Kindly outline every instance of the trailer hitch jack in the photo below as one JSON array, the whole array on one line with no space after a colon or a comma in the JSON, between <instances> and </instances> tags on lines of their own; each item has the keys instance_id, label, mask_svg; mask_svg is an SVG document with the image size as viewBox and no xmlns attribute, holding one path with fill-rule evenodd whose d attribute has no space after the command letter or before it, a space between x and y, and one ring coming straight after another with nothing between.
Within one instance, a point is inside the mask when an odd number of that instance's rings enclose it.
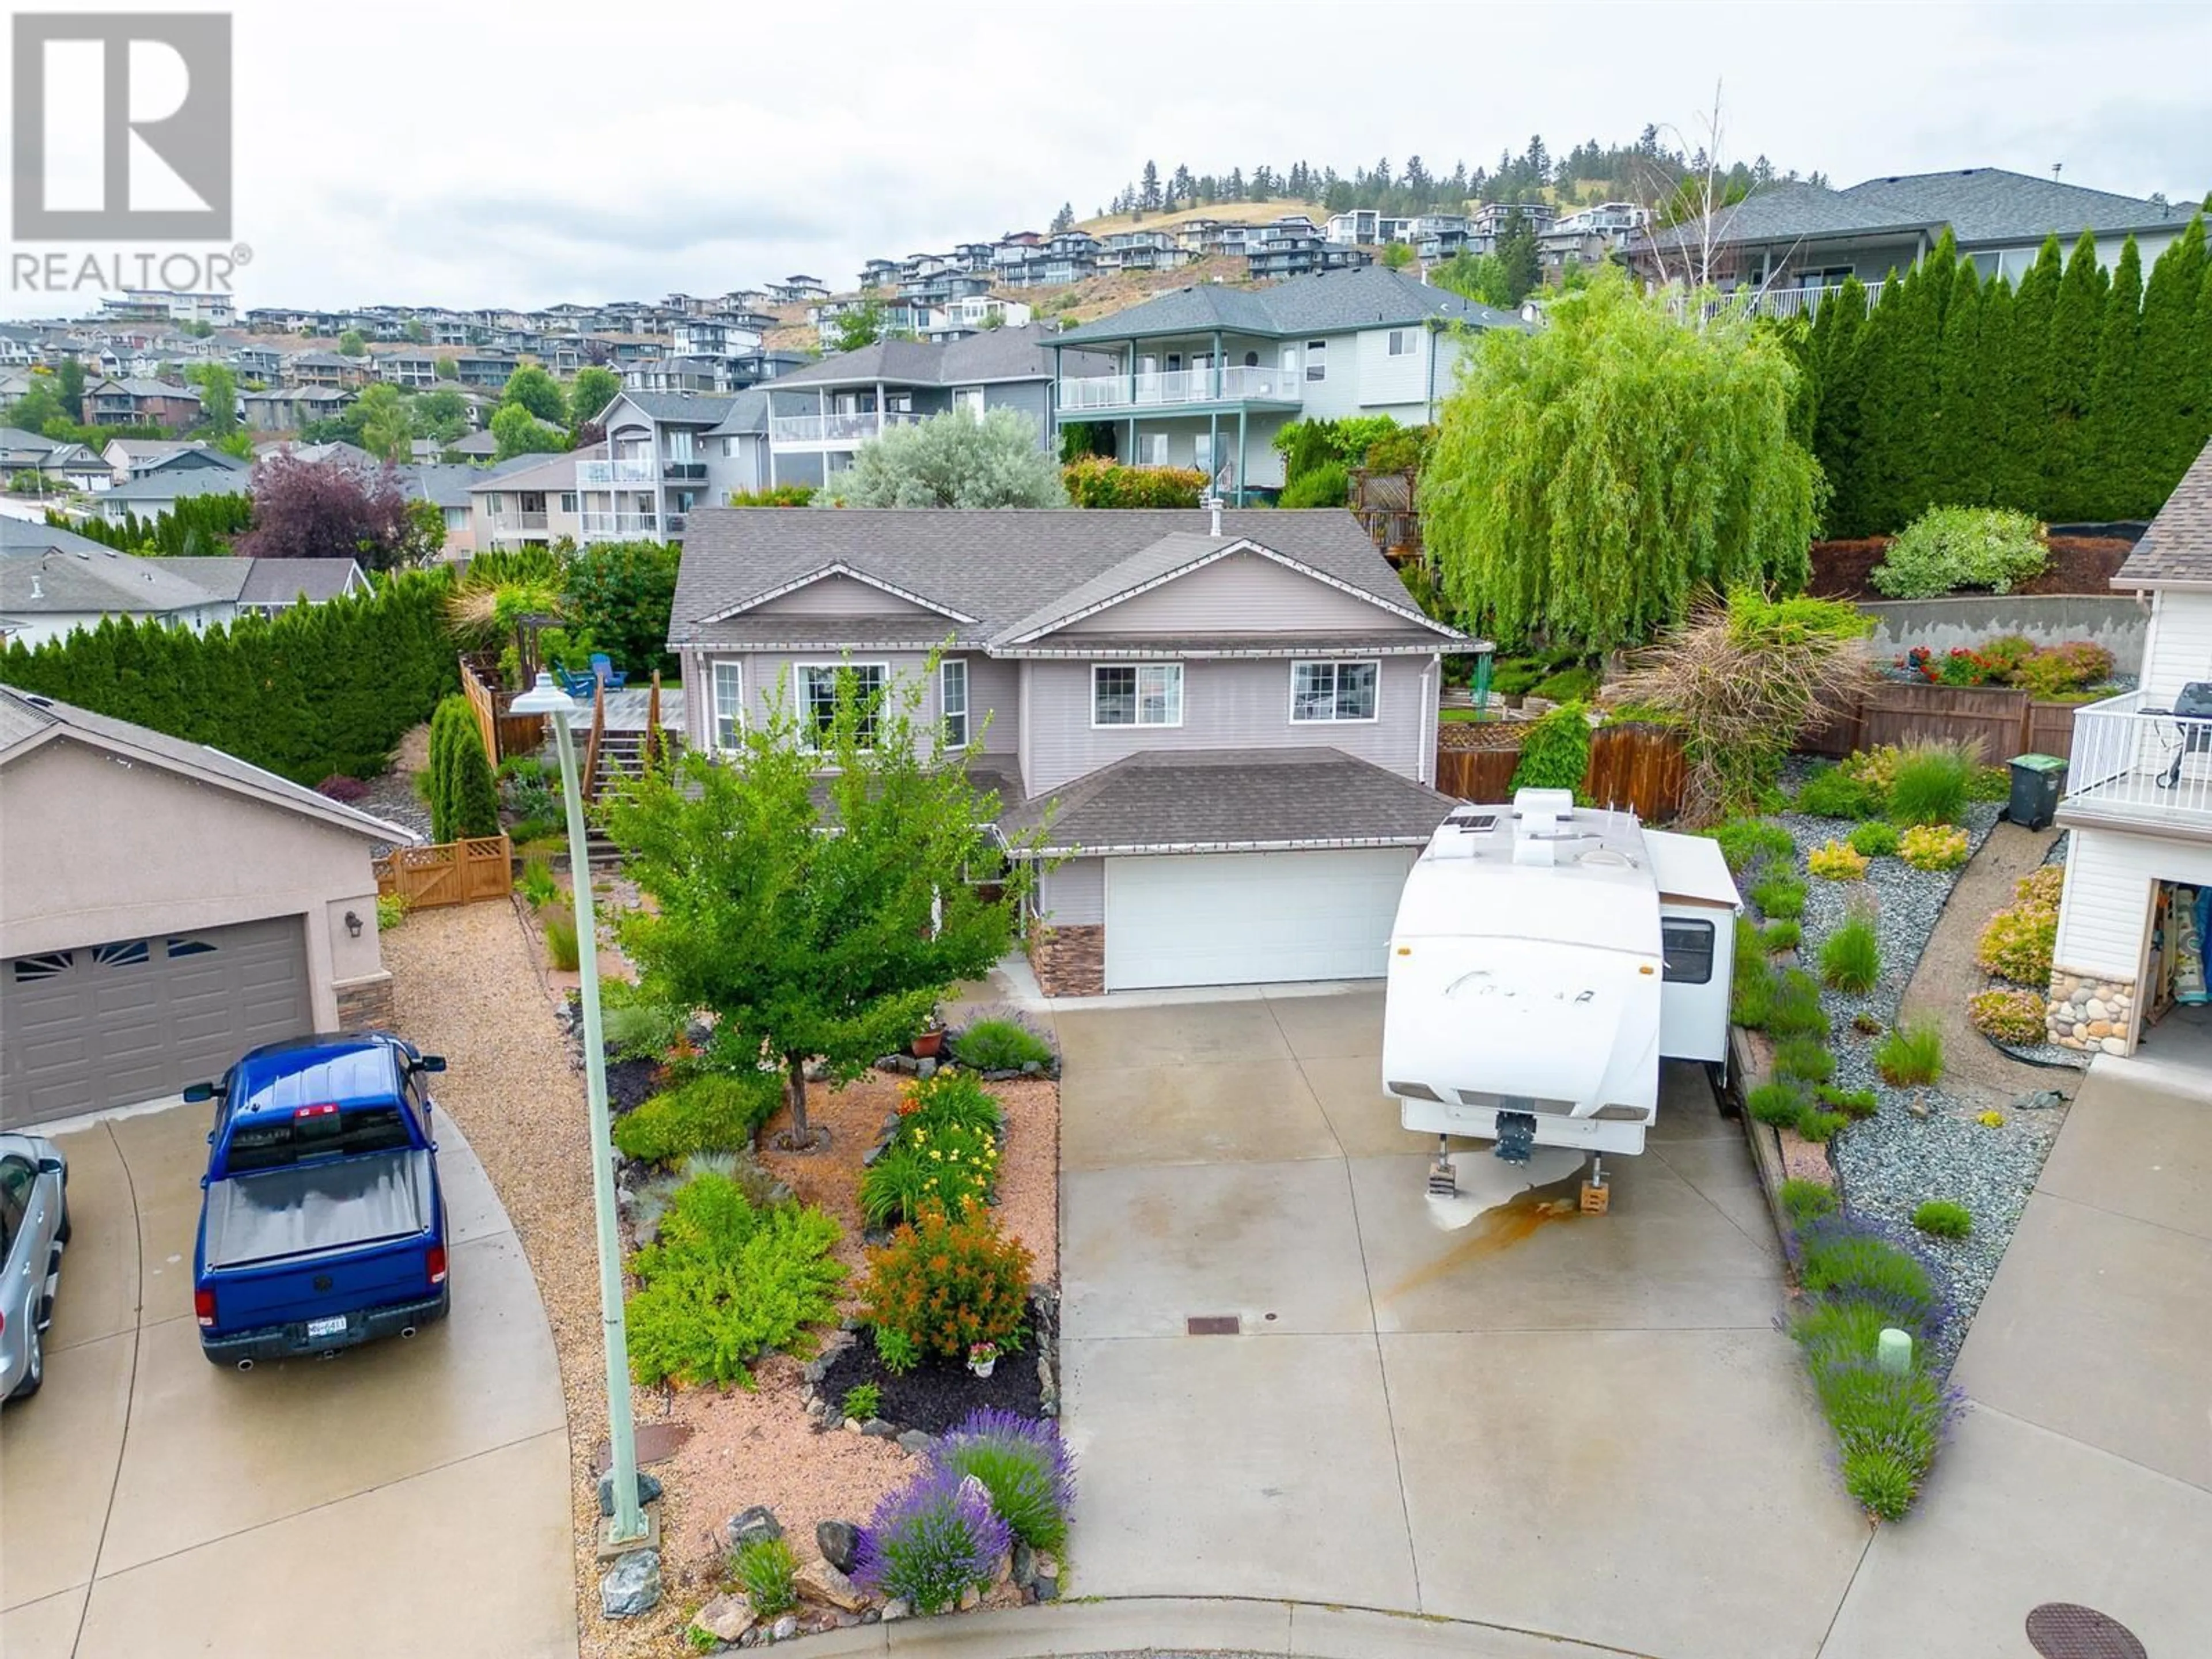
<instances>
[{"instance_id":1,"label":"trailer hitch jack","mask_svg":"<svg viewBox=\"0 0 2212 1659\"><path fill-rule=\"evenodd\" d=\"M1430 1196L1447 1199L1457 1196L1455 1173L1449 1157L1448 1138L1440 1133L1437 1137L1437 1153L1430 1167L1427 1181L1427 1191Z\"/></svg>"},{"instance_id":2,"label":"trailer hitch jack","mask_svg":"<svg viewBox=\"0 0 2212 1659\"><path fill-rule=\"evenodd\" d=\"M1526 1165L1530 1160L1537 1124L1534 1114L1502 1111L1497 1116L1494 1156L1509 1164Z\"/></svg>"}]
</instances>

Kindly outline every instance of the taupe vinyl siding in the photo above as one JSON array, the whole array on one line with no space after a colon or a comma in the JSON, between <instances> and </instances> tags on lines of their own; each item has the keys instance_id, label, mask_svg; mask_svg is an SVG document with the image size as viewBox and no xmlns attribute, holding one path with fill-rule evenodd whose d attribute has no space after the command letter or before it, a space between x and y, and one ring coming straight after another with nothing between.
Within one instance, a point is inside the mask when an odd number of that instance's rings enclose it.
<instances>
[{"instance_id":1,"label":"taupe vinyl siding","mask_svg":"<svg viewBox=\"0 0 2212 1659\"><path fill-rule=\"evenodd\" d=\"M749 719L757 721L772 702L787 715L796 715L796 665L843 661L839 652L731 653L708 649L684 653L688 740L695 746L709 746L712 734L713 663L739 660L744 667L744 698ZM1011 757L1018 751L1018 734L1017 665L969 653L970 721L974 729L983 731L987 753ZM894 678L921 676L927 659L918 653L873 652L862 647L848 653L853 664L885 664ZM934 672L928 676L918 718L931 725L939 718L941 681ZM993 715L987 730L981 724L987 711Z\"/></svg>"},{"instance_id":2,"label":"taupe vinyl siding","mask_svg":"<svg viewBox=\"0 0 2212 1659\"><path fill-rule=\"evenodd\" d=\"M908 617L929 622L928 633L942 630L949 635L956 625L949 617L868 584L842 574L824 577L750 608L745 615L773 615Z\"/></svg>"},{"instance_id":3,"label":"taupe vinyl siding","mask_svg":"<svg viewBox=\"0 0 2212 1659\"><path fill-rule=\"evenodd\" d=\"M1365 600L1254 553L1232 555L1076 622L1060 632L1142 633L1152 630L1176 633L1313 633L1333 627L1366 628L1392 624L1391 613Z\"/></svg>"},{"instance_id":4,"label":"taupe vinyl siding","mask_svg":"<svg viewBox=\"0 0 2212 1659\"><path fill-rule=\"evenodd\" d=\"M1433 745L1433 715L1422 684L1427 658L1384 658L1381 664L1378 716L1373 722L1291 722L1291 663L1287 659L1185 661L1181 726L1091 726L1091 664L1083 661L1031 660L1024 665L1028 687L1024 738L1025 784L1032 797L1050 790L1138 750L1241 750L1304 746L1332 747L1413 779L1425 775L1424 745Z\"/></svg>"},{"instance_id":5,"label":"taupe vinyl siding","mask_svg":"<svg viewBox=\"0 0 2212 1659\"><path fill-rule=\"evenodd\" d=\"M2188 683L2212 678L2212 593L2161 589L2155 593L2152 621L2146 642L2142 687L2146 707L2170 708L2177 693Z\"/></svg>"},{"instance_id":6,"label":"taupe vinyl siding","mask_svg":"<svg viewBox=\"0 0 2212 1659\"><path fill-rule=\"evenodd\" d=\"M1104 920L1104 860L1097 858L1079 858L1068 860L1042 875L1036 905L1042 920L1050 926L1102 925Z\"/></svg>"},{"instance_id":7,"label":"taupe vinyl siding","mask_svg":"<svg viewBox=\"0 0 2212 1659\"><path fill-rule=\"evenodd\" d=\"M971 730L981 736L987 754L1014 757L1019 754L1019 664L968 653L969 694Z\"/></svg>"}]
</instances>

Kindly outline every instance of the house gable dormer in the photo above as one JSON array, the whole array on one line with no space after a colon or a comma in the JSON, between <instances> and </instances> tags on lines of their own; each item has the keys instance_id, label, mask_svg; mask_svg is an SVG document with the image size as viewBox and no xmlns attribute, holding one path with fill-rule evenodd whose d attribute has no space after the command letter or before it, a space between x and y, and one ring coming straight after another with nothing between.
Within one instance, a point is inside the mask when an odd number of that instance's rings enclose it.
<instances>
[{"instance_id":1,"label":"house gable dormer","mask_svg":"<svg viewBox=\"0 0 2212 1659\"><path fill-rule=\"evenodd\" d=\"M890 617L933 617L961 625L973 625L975 617L839 562L771 588L702 619L702 623L725 622L735 617L759 615Z\"/></svg>"}]
</instances>

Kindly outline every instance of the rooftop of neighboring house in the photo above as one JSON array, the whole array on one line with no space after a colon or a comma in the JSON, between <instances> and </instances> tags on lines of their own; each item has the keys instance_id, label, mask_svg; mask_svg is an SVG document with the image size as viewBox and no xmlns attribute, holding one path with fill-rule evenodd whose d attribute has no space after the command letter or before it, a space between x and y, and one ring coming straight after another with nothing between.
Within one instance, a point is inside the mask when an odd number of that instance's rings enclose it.
<instances>
[{"instance_id":1,"label":"rooftop of neighboring house","mask_svg":"<svg viewBox=\"0 0 2212 1659\"><path fill-rule=\"evenodd\" d=\"M181 471L165 470L101 491L98 499L103 504L155 503L155 510L179 499L210 495L236 495L248 492L248 477L230 469L204 468Z\"/></svg>"},{"instance_id":2,"label":"rooftop of neighboring house","mask_svg":"<svg viewBox=\"0 0 2212 1659\"><path fill-rule=\"evenodd\" d=\"M1932 233L1949 226L1957 242L1966 246L2039 241L2052 234L2069 240L2087 228L2102 234L2185 227L2191 212L2187 209L1996 168L1977 167L1936 173L1874 178L1839 191L1802 181L1767 185L1712 216L1713 240L1722 246L1808 238ZM1687 246L1702 234L1698 221L1654 233L1653 245L1666 250Z\"/></svg>"},{"instance_id":3,"label":"rooftop of neighboring house","mask_svg":"<svg viewBox=\"0 0 2212 1659\"><path fill-rule=\"evenodd\" d=\"M210 597L246 605L283 606L305 597L309 603L319 603L337 598L362 584L363 577L356 560L332 558L261 558L218 556L162 558L162 567L204 587Z\"/></svg>"},{"instance_id":4,"label":"rooftop of neighboring house","mask_svg":"<svg viewBox=\"0 0 2212 1659\"><path fill-rule=\"evenodd\" d=\"M0 561L0 618L58 615L160 615L195 609L225 598L181 570L170 568L176 561L142 558L95 544L96 550L52 551Z\"/></svg>"},{"instance_id":5,"label":"rooftop of neighboring house","mask_svg":"<svg viewBox=\"0 0 2212 1659\"><path fill-rule=\"evenodd\" d=\"M487 430L471 434L444 447L449 452L468 456L480 456L489 458L495 455L499 446L499 440Z\"/></svg>"},{"instance_id":6,"label":"rooftop of neighboring house","mask_svg":"<svg viewBox=\"0 0 2212 1659\"><path fill-rule=\"evenodd\" d=\"M1462 322L1477 327L1528 329L1523 319L1382 266L1367 266L1294 278L1270 288L1252 289L1206 283L1175 289L1057 336L1056 343L1066 345L1113 343L1139 337L1205 334L1212 331L1285 338L1417 324Z\"/></svg>"},{"instance_id":7,"label":"rooftop of neighboring house","mask_svg":"<svg viewBox=\"0 0 2212 1659\"><path fill-rule=\"evenodd\" d=\"M655 422L694 425L704 429L716 428L728 417L738 398L736 394L701 393L677 391L624 391L609 403L624 402Z\"/></svg>"},{"instance_id":8,"label":"rooftop of neighboring house","mask_svg":"<svg viewBox=\"0 0 2212 1659\"><path fill-rule=\"evenodd\" d=\"M155 379L122 377L103 379L88 387L88 395L119 392L136 398L182 398L198 402L200 395L191 387Z\"/></svg>"},{"instance_id":9,"label":"rooftop of neighboring house","mask_svg":"<svg viewBox=\"0 0 2212 1659\"><path fill-rule=\"evenodd\" d=\"M0 515L0 557L11 558L53 551L94 553L106 551L104 544L70 530L9 515Z\"/></svg>"},{"instance_id":10,"label":"rooftop of neighboring house","mask_svg":"<svg viewBox=\"0 0 2212 1659\"><path fill-rule=\"evenodd\" d=\"M475 476L475 481L467 485L466 493L471 495L491 492L567 492L577 489L575 467L579 460L606 459L606 446L602 444L556 454L532 454L513 457L488 469L465 468Z\"/></svg>"},{"instance_id":11,"label":"rooftop of neighboring house","mask_svg":"<svg viewBox=\"0 0 2212 1659\"><path fill-rule=\"evenodd\" d=\"M400 482L407 493L442 507L467 507L471 493L477 488L512 474L539 465L547 459L540 454L517 456L486 467L465 464L422 463L398 469Z\"/></svg>"},{"instance_id":12,"label":"rooftop of neighboring house","mask_svg":"<svg viewBox=\"0 0 2212 1659\"><path fill-rule=\"evenodd\" d=\"M775 378L772 389L884 384L936 386L1052 379L1053 367L1050 345L1069 337L1049 335L1040 323L994 329L943 343L887 338Z\"/></svg>"},{"instance_id":13,"label":"rooftop of neighboring house","mask_svg":"<svg viewBox=\"0 0 2212 1659\"><path fill-rule=\"evenodd\" d=\"M185 471L243 471L250 470L250 464L224 451L198 443L181 444L164 453L132 459L133 471L141 477L173 474Z\"/></svg>"},{"instance_id":14,"label":"rooftop of neighboring house","mask_svg":"<svg viewBox=\"0 0 2212 1659\"><path fill-rule=\"evenodd\" d=\"M769 415L769 398L765 386L747 390L731 395L729 413L710 432L708 435L725 436L766 434Z\"/></svg>"},{"instance_id":15,"label":"rooftop of neighboring house","mask_svg":"<svg viewBox=\"0 0 2212 1659\"><path fill-rule=\"evenodd\" d=\"M1218 536L1204 511L964 510L708 508L693 514L672 613L672 644L799 645L957 643L1020 655L1042 635L1230 554L1252 553L1374 602L1372 628L1320 629L1316 645L1469 649L1465 636L1425 617L1357 520L1346 510L1233 510L1222 513ZM886 599L881 617L744 613L767 600L835 574L881 589ZM1086 645L1127 644L1120 635L1085 635Z\"/></svg>"},{"instance_id":16,"label":"rooftop of neighboring house","mask_svg":"<svg viewBox=\"0 0 2212 1659\"><path fill-rule=\"evenodd\" d=\"M131 437L117 437L110 440L104 452L119 455L135 465L164 460L185 451L206 451L210 447L204 441L196 440L167 440Z\"/></svg>"},{"instance_id":17,"label":"rooftop of neighboring house","mask_svg":"<svg viewBox=\"0 0 2212 1659\"><path fill-rule=\"evenodd\" d=\"M58 441L47 438L39 434L15 428L0 426L0 452L47 454L59 446Z\"/></svg>"},{"instance_id":18,"label":"rooftop of neighboring house","mask_svg":"<svg viewBox=\"0 0 2212 1659\"><path fill-rule=\"evenodd\" d=\"M2116 591L2137 591L2162 587L2212 589L2212 443L2208 443L2185 473L2110 583Z\"/></svg>"}]
</instances>

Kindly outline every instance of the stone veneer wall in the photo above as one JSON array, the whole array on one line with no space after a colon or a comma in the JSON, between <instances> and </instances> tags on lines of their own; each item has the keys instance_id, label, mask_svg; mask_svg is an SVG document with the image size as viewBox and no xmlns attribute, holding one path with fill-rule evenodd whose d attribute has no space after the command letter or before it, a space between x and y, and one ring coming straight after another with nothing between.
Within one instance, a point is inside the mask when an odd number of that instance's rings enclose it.
<instances>
[{"instance_id":1,"label":"stone veneer wall","mask_svg":"<svg viewBox=\"0 0 2212 1659\"><path fill-rule=\"evenodd\" d=\"M1049 996L1088 996L1103 994L1103 927L1099 925L1071 925L1033 929L1027 951L1042 989Z\"/></svg>"},{"instance_id":2,"label":"stone veneer wall","mask_svg":"<svg viewBox=\"0 0 2212 1659\"><path fill-rule=\"evenodd\" d=\"M2077 975L2062 968L2053 970L2046 1024L2051 1042L2080 1051L2125 1054L2129 1050L2130 1032L2135 1017L2136 988L2132 982Z\"/></svg>"},{"instance_id":3,"label":"stone veneer wall","mask_svg":"<svg viewBox=\"0 0 2212 1659\"><path fill-rule=\"evenodd\" d=\"M387 971L369 978L340 984L335 989L340 1029L349 1031L367 1029L392 1029L396 1022L393 975Z\"/></svg>"}]
</instances>

